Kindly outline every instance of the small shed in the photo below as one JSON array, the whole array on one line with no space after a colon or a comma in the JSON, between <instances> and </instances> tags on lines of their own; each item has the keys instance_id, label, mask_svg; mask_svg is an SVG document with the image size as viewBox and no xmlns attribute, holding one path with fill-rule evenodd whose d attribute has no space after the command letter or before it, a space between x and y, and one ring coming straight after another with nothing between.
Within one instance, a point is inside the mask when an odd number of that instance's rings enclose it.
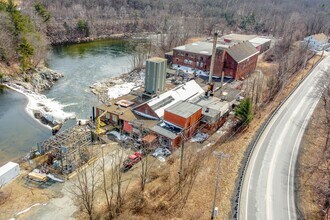
<instances>
[{"instance_id":1,"label":"small shed","mask_svg":"<svg viewBox=\"0 0 330 220\"><path fill-rule=\"evenodd\" d=\"M11 181L13 179L18 176L20 171L19 164L12 162L8 162L8 163L1 167L0 168L0 186L4 185Z\"/></svg>"},{"instance_id":2,"label":"small shed","mask_svg":"<svg viewBox=\"0 0 330 220\"><path fill-rule=\"evenodd\" d=\"M271 39L261 37L258 37L254 38L248 41L261 53L262 53L266 51L270 48L271 43Z\"/></svg>"}]
</instances>

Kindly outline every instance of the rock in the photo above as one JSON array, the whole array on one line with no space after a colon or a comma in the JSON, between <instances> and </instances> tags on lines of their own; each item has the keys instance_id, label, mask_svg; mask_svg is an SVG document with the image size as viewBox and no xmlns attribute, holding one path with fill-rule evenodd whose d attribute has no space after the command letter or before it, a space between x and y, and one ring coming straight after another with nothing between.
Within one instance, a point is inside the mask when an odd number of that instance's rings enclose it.
<instances>
[{"instance_id":1,"label":"rock","mask_svg":"<svg viewBox=\"0 0 330 220\"><path fill-rule=\"evenodd\" d=\"M58 81L62 76L63 78L63 74L56 72L45 67L40 67L30 72L30 74L28 74L29 78L28 78L30 82L27 83L30 83L33 87L34 88L33 90L37 92L41 92L45 90L49 90L54 84L54 82ZM27 76L25 76L25 79L27 79Z\"/></svg>"}]
</instances>

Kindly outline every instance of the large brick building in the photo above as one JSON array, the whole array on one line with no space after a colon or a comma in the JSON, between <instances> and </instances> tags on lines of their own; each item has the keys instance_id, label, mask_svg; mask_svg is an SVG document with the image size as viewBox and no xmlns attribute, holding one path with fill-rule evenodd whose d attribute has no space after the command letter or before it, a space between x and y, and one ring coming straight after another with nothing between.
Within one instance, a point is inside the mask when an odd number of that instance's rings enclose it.
<instances>
[{"instance_id":1,"label":"large brick building","mask_svg":"<svg viewBox=\"0 0 330 220\"><path fill-rule=\"evenodd\" d=\"M248 74L254 71L256 65L259 52L250 42L241 42L243 43L230 44L226 45L222 44L217 44L216 59L215 57L214 76L220 77L223 71L225 76L230 78L239 79L244 78ZM213 44L209 42L199 42L195 43L189 44L177 47L173 49L173 58L172 62L176 65L184 66L207 72L211 71L210 70L212 53Z\"/></svg>"}]
</instances>

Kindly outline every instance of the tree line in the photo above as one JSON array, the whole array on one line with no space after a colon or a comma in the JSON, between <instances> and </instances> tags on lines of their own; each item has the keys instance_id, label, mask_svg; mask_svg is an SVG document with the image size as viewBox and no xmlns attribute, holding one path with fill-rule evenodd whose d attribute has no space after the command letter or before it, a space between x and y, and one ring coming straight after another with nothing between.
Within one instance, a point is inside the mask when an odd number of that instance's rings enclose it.
<instances>
[{"instance_id":1,"label":"tree line","mask_svg":"<svg viewBox=\"0 0 330 220\"><path fill-rule=\"evenodd\" d=\"M224 0L220 1L206 0L196 0L192 1L184 0L171 0L167 1L155 0L113 0L109 1L103 0L74 0L70 1L66 0L48 1L42 0L37 3L44 6L51 15L47 29L47 33L52 42L56 42L67 41L79 37L107 35L122 33L131 33L147 31L150 32L163 33L176 32L180 29L180 33L192 36L210 34L214 31L219 31L222 33L233 31L237 32L256 33L268 35L281 36L285 33L291 33L295 39L301 39L303 36L320 32L329 33L330 29L329 19L330 13L330 9L325 0L316 0L312 2L307 0L293 1L275 0ZM35 0L29 0L22 3L22 8L28 13L34 10ZM84 23L84 31L80 28L83 21Z\"/></svg>"}]
</instances>

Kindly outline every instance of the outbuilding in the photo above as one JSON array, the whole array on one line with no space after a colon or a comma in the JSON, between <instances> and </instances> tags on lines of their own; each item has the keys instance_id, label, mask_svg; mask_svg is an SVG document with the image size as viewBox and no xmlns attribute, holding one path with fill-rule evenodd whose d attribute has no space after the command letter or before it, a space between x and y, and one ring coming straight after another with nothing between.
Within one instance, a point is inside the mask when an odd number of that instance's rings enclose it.
<instances>
[{"instance_id":1,"label":"outbuilding","mask_svg":"<svg viewBox=\"0 0 330 220\"><path fill-rule=\"evenodd\" d=\"M6 184L19 175L20 170L19 165L19 164L12 162L8 162L8 163L1 167L0 168L0 186L2 186Z\"/></svg>"}]
</instances>

